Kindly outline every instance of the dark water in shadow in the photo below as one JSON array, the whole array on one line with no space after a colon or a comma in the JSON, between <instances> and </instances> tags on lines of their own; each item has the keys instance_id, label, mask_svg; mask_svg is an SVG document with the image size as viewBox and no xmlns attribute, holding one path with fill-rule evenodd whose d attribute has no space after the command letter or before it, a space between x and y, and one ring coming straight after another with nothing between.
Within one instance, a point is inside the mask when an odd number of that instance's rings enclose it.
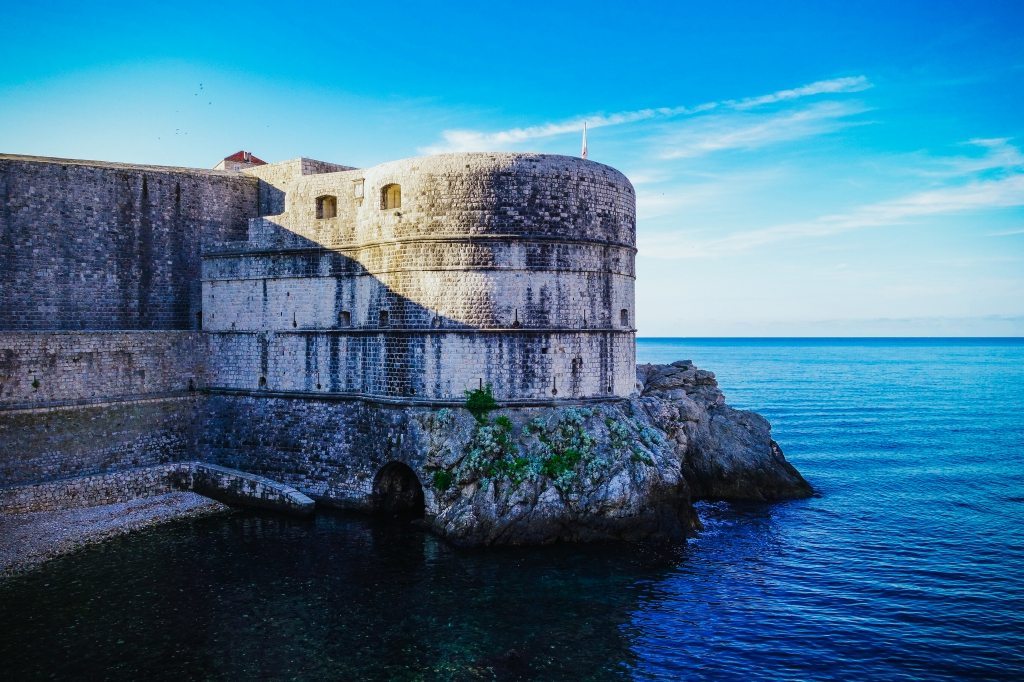
<instances>
[{"instance_id":1,"label":"dark water in shadow","mask_svg":"<svg viewBox=\"0 0 1024 682\"><path fill-rule=\"evenodd\" d=\"M57 677L76 676L242 678L418 679L422 676L463 679L531 676L595 679L623 674L634 662L629 614L683 554L682 549L656 551L633 547L555 547L537 550L461 551L411 527L340 514L318 514L312 522L242 513L181 523L110 542L56 562L3 591L3 662L16 678L46 672Z\"/></svg>"},{"instance_id":2,"label":"dark water in shadow","mask_svg":"<svg viewBox=\"0 0 1024 682\"><path fill-rule=\"evenodd\" d=\"M81 551L0 586L0 673L5 677L273 679L852 679L1022 679L1024 670L1024 347L1021 341L651 340L639 343L640 361L690 358L716 372L732 404L759 409L771 420L786 454L822 493L817 499L774 505L701 504L706 530L685 546L658 550L623 545L464 552L411 528L322 513L310 522L243 514L172 524Z\"/></svg>"}]
</instances>

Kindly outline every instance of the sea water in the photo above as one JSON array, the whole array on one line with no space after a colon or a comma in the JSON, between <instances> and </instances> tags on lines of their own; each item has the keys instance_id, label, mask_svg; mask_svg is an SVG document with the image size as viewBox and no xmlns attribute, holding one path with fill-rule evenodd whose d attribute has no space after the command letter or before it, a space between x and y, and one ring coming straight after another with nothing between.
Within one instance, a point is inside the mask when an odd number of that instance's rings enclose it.
<instances>
[{"instance_id":1,"label":"sea water","mask_svg":"<svg viewBox=\"0 0 1024 682\"><path fill-rule=\"evenodd\" d=\"M666 548L612 545L461 551L417 530L352 516L323 513L308 521L245 513L174 523L82 550L0 585L0 673L9 680L37 677L272 679L856 679L1021 678L1024 674L1024 340L933 339L640 339L638 362L689 360L715 372L730 404L765 414L787 456L819 492L812 499L775 504L700 503L705 530L685 544Z\"/></svg>"}]
</instances>

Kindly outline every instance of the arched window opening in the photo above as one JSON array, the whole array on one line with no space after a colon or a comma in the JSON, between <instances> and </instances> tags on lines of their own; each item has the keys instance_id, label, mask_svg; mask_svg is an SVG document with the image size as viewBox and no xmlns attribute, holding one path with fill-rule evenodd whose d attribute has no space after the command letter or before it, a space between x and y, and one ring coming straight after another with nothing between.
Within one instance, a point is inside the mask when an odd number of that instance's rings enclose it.
<instances>
[{"instance_id":1,"label":"arched window opening","mask_svg":"<svg viewBox=\"0 0 1024 682\"><path fill-rule=\"evenodd\" d=\"M316 199L316 219L325 219L337 217L337 197L330 195L324 195Z\"/></svg>"},{"instance_id":2,"label":"arched window opening","mask_svg":"<svg viewBox=\"0 0 1024 682\"><path fill-rule=\"evenodd\" d=\"M351 315L349 311L343 310L339 312L339 327L349 327L351 324Z\"/></svg>"},{"instance_id":3,"label":"arched window opening","mask_svg":"<svg viewBox=\"0 0 1024 682\"><path fill-rule=\"evenodd\" d=\"M381 205L382 209L395 209L401 207L401 189L399 184L388 184L383 187L381 191Z\"/></svg>"},{"instance_id":4,"label":"arched window opening","mask_svg":"<svg viewBox=\"0 0 1024 682\"><path fill-rule=\"evenodd\" d=\"M629 328L630 324L630 320L629 313L628 309L623 308L620 312L620 320L621 326Z\"/></svg>"},{"instance_id":5,"label":"arched window opening","mask_svg":"<svg viewBox=\"0 0 1024 682\"><path fill-rule=\"evenodd\" d=\"M389 327L389 310L380 310L379 313L379 327Z\"/></svg>"}]
</instances>

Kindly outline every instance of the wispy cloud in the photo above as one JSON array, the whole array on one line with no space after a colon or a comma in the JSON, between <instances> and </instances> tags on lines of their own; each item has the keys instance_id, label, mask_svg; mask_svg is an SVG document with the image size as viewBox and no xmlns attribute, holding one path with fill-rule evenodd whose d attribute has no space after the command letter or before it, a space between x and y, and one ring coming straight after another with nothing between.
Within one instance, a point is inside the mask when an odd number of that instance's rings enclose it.
<instances>
[{"instance_id":1,"label":"wispy cloud","mask_svg":"<svg viewBox=\"0 0 1024 682\"><path fill-rule=\"evenodd\" d=\"M855 230L893 226L932 216L1024 206L1024 173L1013 172L996 179L965 179L961 184L913 193L893 199L864 205L843 213L824 215L812 220L740 232L721 238L702 240L688 239L683 235L654 234L640 237L640 249L642 254L658 258L685 258L729 255L786 240L823 237ZM1012 171L1016 167L1012 166L1006 169Z\"/></svg>"},{"instance_id":2,"label":"wispy cloud","mask_svg":"<svg viewBox=\"0 0 1024 682\"><path fill-rule=\"evenodd\" d=\"M819 81L796 88L778 91L767 95L753 97L738 101L732 101L725 103L738 110L744 110L770 104L823 94L851 93L866 90L873 86L865 76L856 76Z\"/></svg>"},{"instance_id":3,"label":"wispy cloud","mask_svg":"<svg viewBox=\"0 0 1024 682\"><path fill-rule=\"evenodd\" d=\"M1004 237L1009 236L1024 235L1024 228L1017 228L1019 229L1014 229L989 233L985 236L992 237Z\"/></svg>"},{"instance_id":4,"label":"wispy cloud","mask_svg":"<svg viewBox=\"0 0 1024 682\"><path fill-rule=\"evenodd\" d=\"M951 172L960 174L980 172L991 170L1024 170L1024 157L1019 148L1011 144L1008 138L975 138L965 144L982 149L984 153L982 157L961 158L955 159L950 165Z\"/></svg>"},{"instance_id":5,"label":"wispy cloud","mask_svg":"<svg viewBox=\"0 0 1024 682\"><path fill-rule=\"evenodd\" d=\"M869 110L862 105L836 102L822 102L798 110L781 112L765 115L733 114L691 122L666 136L657 142L661 150L658 156L663 159L689 158L727 150L750 150L828 133L856 124L849 118Z\"/></svg>"},{"instance_id":6,"label":"wispy cloud","mask_svg":"<svg viewBox=\"0 0 1024 682\"><path fill-rule=\"evenodd\" d=\"M637 217L640 222L668 216L680 216L686 211L698 210L711 206L719 206L734 200L738 188L743 188L743 192L763 191L785 178L788 172L785 168L776 166L770 168L722 173L688 174L686 178L661 178L658 182L647 184L637 184L632 175L627 175L636 187L637 201ZM671 183L660 181L665 179L675 181Z\"/></svg>"},{"instance_id":7,"label":"wispy cloud","mask_svg":"<svg viewBox=\"0 0 1024 682\"><path fill-rule=\"evenodd\" d=\"M580 115L560 121L498 131L488 131L457 129L442 131L442 141L419 149L423 153L434 153L509 149L525 142L580 131L585 120L590 128L622 125L656 119L665 119L688 115L694 115L716 110L745 111L773 104L817 95L860 92L873 86L865 76L855 76L818 81L796 88L781 90L768 94L736 100L713 101L693 106L680 106L651 108L607 114Z\"/></svg>"}]
</instances>

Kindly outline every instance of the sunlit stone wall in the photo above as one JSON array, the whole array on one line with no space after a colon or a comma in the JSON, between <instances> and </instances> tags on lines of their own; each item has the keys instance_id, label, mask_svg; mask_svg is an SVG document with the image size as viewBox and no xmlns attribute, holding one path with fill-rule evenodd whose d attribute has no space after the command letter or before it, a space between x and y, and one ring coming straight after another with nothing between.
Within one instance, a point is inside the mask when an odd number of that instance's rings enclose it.
<instances>
[{"instance_id":1,"label":"sunlit stone wall","mask_svg":"<svg viewBox=\"0 0 1024 682\"><path fill-rule=\"evenodd\" d=\"M570 157L522 154L456 154L403 160L366 169L300 174L295 161L286 168L259 167L261 205L285 209L280 214L251 220L248 241L224 244L206 254L203 264L203 329L215 333L212 386L226 389L340 393L398 398L459 400L465 390L489 383L501 400L622 397L635 389L634 327L635 198L629 180L610 167ZM383 191L389 185L401 186L401 205L385 209Z\"/></svg>"}]
</instances>

